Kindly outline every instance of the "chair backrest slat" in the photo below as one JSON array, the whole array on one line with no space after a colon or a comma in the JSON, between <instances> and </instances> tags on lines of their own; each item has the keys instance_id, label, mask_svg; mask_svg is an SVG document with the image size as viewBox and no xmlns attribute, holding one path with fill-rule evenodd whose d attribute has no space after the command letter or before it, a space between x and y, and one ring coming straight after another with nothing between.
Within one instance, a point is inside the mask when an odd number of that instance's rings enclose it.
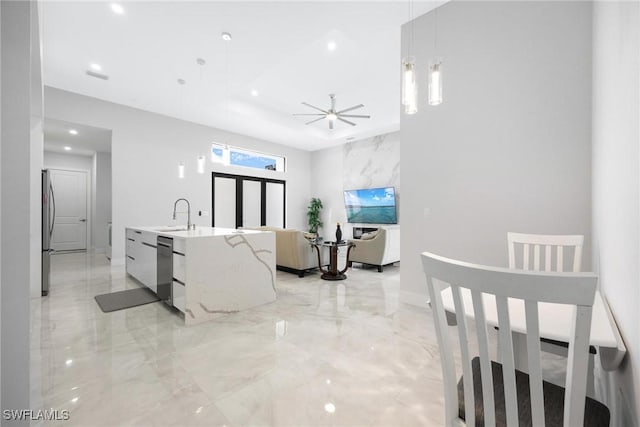
<instances>
[{"instance_id":1,"label":"chair backrest slat","mask_svg":"<svg viewBox=\"0 0 640 427\"><path fill-rule=\"evenodd\" d=\"M563 246L558 246L557 249L557 253L556 270L560 272L564 271L563 250Z\"/></svg>"},{"instance_id":2,"label":"chair backrest slat","mask_svg":"<svg viewBox=\"0 0 640 427\"><path fill-rule=\"evenodd\" d=\"M565 270L564 266L565 248L573 248L573 259L571 263L572 271L577 272L581 270L582 251L584 240L584 236L580 235L549 235L529 234L509 232L507 236L509 256L509 267L513 269L521 269L527 271L531 270L530 265L530 248L533 244L533 270L538 271L544 270L548 272L555 271L561 272ZM522 246L522 254L521 265L516 255L517 251L516 246ZM544 266L541 265L542 257L541 251L544 251ZM555 266L551 264L553 258L555 261ZM551 255L555 251L555 258Z\"/></svg>"},{"instance_id":3,"label":"chair backrest slat","mask_svg":"<svg viewBox=\"0 0 640 427\"><path fill-rule=\"evenodd\" d=\"M497 296L496 301L500 339L505 345L501 346L501 358L503 366L503 377L505 398L506 418L507 425L512 426L518 425L518 404L516 388L515 367L513 347L511 331L511 325L509 315L508 298L504 296Z\"/></svg>"},{"instance_id":4,"label":"chair backrest slat","mask_svg":"<svg viewBox=\"0 0 640 427\"><path fill-rule=\"evenodd\" d=\"M551 258L552 246L550 245L545 245L545 271L550 272L551 272ZM511 268L515 268L515 264L512 266L510 265Z\"/></svg>"},{"instance_id":5,"label":"chair backrest slat","mask_svg":"<svg viewBox=\"0 0 640 427\"><path fill-rule=\"evenodd\" d=\"M478 341L480 366L482 381L483 404L484 412L484 420L485 426L495 426L496 421L495 414L495 403L491 363L489 355L489 346L484 303L482 297L482 293L476 290L471 290L471 293L476 326L476 332Z\"/></svg>"},{"instance_id":6,"label":"chair backrest slat","mask_svg":"<svg viewBox=\"0 0 640 427\"><path fill-rule=\"evenodd\" d=\"M536 244L535 246L534 244L534 269L535 271L539 271L540 269L540 245Z\"/></svg>"},{"instance_id":7,"label":"chair backrest slat","mask_svg":"<svg viewBox=\"0 0 640 427\"><path fill-rule=\"evenodd\" d=\"M434 321L438 343L442 354L452 354L453 350L448 338L446 315L443 305L442 296L440 292L440 287L435 287L431 276L427 276L427 284L430 301L434 317ZM458 419L459 413L457 402L457 379L455 373L454 359L450 357L441 358L443 374L445 405L445 411L446 425L452 427L454 420Z\"/></svg>"},{"instance_id":8,"label":"chair backrest slat","mask_svg":"<svg viewBox=\"0 0 640 427\"><path fill-rule=\"evenodd\" d=\"M486 310L497 310L498 323L500 336L503 379L507 425L518 425L518 404L516 386L513 341L511 335L511 324L517 305L524 301L526 326L527 360L530 383L532 425L543 426L545 417L540 356L539 303L554 303L574 306L572 334L569 344L569 360L565 383L566 384L564 426L582 425L585 404L589 338L592 306L594 301L597 278L593 273L555 273L526 271L484 266L458 261L424 252L422 258L441 354L445 394L446 426L458 425L458 395L453 349L449 341L445 309L456 312L462 371L466 425L475 425L477 421L474 417L475 402L471 359L476 351L479 357L482 385L484 426L494 426L496 422L495 403L492 368L490 357ZM477 349L471 348L472 332L465 316L474 316ZM434 278L450 285L450 290L434 285ZM495 307L489 302L495 299Z\"/></svg>"},{"instance_id":9,"label":"chair backrest slat","mask_svg":"<svg viewBox=\"0 0 640 427\"><path fill-rule=\"evenodd\" d=\"M587 383L587 376L585 373L588 367L589 347L589 336L591 327L592 307L576 306L572 324L572 336L569 345L567 368L567 380L565 384L566 389L565 394L564 421L564 427L579 426L584 425L584 406Z\"/></svg>"},{"instance_id":10,"label":"chair backrest slat","mask_svg":"<svg viewBox=\"0 0 640 427\"><path fill-rule=\"evenodd\" d=\"M545 426L544 406L541 365L540 362L540 354L539 325L538 304L534 301L525 301L525 311L527 334L526 338L527 342L527 348L528 370L530 378L531 411L532 415L532 425L537 426Z\"/></svg>"},{"instance_id":11,"label":"chair backrest slat","mask_svg":"<svg viewBox=\"0 0 640 427\"><path fill-rule=\"evenodd\" d=\"M456 320L458 327L460 345L461 349L464 398L465 407L470 408L475 407L473 380L471 361L472 359L469 347L469 340L467 319L465 315L465 307L461 295L459 286L451 285L452 294L456 312ZM475 426L475 411L468 411L466 414L466 423L470 426Z\"/></svg>"}]
</instances>

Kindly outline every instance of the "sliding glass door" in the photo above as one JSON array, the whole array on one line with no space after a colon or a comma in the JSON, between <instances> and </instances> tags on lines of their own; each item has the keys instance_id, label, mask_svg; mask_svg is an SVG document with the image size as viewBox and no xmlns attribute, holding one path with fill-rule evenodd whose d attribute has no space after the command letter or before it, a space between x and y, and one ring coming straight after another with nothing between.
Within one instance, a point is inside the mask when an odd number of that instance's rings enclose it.
<instances>
[{"instance_id":1,"label":"sliding glass door","mask_svg":"<svg viewBox=\"0 0 640 427\"><path fill-rule=\"evenodd\" d=\"M212 226L229 228L267 226L284 228L286 224L286 182L281 180L212 172Z\"/></svg>"}]
</instances>

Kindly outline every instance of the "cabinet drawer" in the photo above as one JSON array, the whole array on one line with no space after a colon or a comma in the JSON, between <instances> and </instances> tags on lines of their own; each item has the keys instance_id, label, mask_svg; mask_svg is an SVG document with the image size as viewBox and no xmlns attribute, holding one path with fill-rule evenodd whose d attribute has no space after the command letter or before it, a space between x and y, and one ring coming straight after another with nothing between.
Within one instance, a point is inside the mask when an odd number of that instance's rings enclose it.
<instances>
[{"instance_id":1,"label":"cabinet drawer","mask_svg":"<svg viewBox=\"0 0 640 427\"><path fill-rule=\"evenodd\" d=\"M175 281L173 281L172 285L172 289L173 305L182 312L184 313L186 308L185 285L182 284Z\"/></svg>"},{"instance_id":2,"label":"cabinet drawer","mask_svg":"<svg viewBox=\"0 0 640 427\"><path fill-rule=\"evenodd\" d=\"M186 240L181 238L174 238L173 241L173 251L181 254L186 255Z\"/></svg>"},{"instance_id":3,"label":"cabinet drawer","mask_svg":"<svg viewBox=\"0 0 640 427\"><path fill-rule=\"evenodd\" d=\"M186 257L177 253L173 253L173 278L182 282L182 283L186 283Z\"/></svg>"},{"instance_id":4,"label":"cabinet drawer","mask_svg":"<svg viewBox=\"0 0 640 427\"><path fill-rule=\"evenodd\" d=\"M139 244L138 243L127 238L126 241L126 254L128 257L137 258L138 254L138 250L137 249Z\"/></svg>"},{"instance_id":5,"label":"cabinet drawer","mask_svg":"<svg viewBox=\"0 0 640 427\"><path fill-rule=\"evenodd\" d=\"M151 232L143 231L141 235L141 240L143 244L150 245L154 247L158 246L157 245L157 234Z\"/></svg>"},{"instance_id":6,"label":"cabinet drawer","mask_svg":"<svg viewBox=\"0 0 640 427\"><path fill-rule=\"evenodd\" d=\"M125 234L127 240L131 239L131 240L135 241L139 241L140 240L141 232L136 232L135 230L127 228Z\"/></svg>"}]
</instances>

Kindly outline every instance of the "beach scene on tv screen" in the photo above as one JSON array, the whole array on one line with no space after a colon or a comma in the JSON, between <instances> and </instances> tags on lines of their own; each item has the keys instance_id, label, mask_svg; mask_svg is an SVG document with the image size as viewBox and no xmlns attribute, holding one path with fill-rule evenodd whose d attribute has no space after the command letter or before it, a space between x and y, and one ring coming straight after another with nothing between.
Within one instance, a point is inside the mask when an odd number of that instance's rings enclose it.
<instances>
[{"instance_id":1,"label":"beach scene on tv screen","mask_svg":"<svg viewBox=\"0 0 640 427\"><path fill-rule=\"evenodd\" d=\"M350 190L344 192L348 223L397 224L395 200L395 191L393 187L386 188L381 188Z\"/></svg>"}]
</instances>

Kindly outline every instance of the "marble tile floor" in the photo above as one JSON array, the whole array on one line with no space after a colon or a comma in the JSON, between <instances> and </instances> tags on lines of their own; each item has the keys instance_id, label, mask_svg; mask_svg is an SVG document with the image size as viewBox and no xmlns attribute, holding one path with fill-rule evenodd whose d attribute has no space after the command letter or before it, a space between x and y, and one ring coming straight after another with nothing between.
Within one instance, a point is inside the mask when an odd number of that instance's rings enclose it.
<instances>
[{"instance_id":1,"label":"marble tile floor","mask_svg":"<svg viewBox=\"0 0 640 427\"><path fill-rule=\"evenodd\" d=\"M32 409L70 410L68 421L37 423L33 425L100 426L442 426L444 421L440 360L430 310L399 303L399 267L387 267L382 274L373 269L352 268L344 282L322 281L317 273L300 278L293 274L277 272L277 302L198 325L186 326L180 314L159 302L110 313L102 313L95 301L94 295L141 286L125 274L124 267L111 267L103 255L75 254L53 255L50 296L32 302L31 371Z\"/></svg>"}]
</instances>

